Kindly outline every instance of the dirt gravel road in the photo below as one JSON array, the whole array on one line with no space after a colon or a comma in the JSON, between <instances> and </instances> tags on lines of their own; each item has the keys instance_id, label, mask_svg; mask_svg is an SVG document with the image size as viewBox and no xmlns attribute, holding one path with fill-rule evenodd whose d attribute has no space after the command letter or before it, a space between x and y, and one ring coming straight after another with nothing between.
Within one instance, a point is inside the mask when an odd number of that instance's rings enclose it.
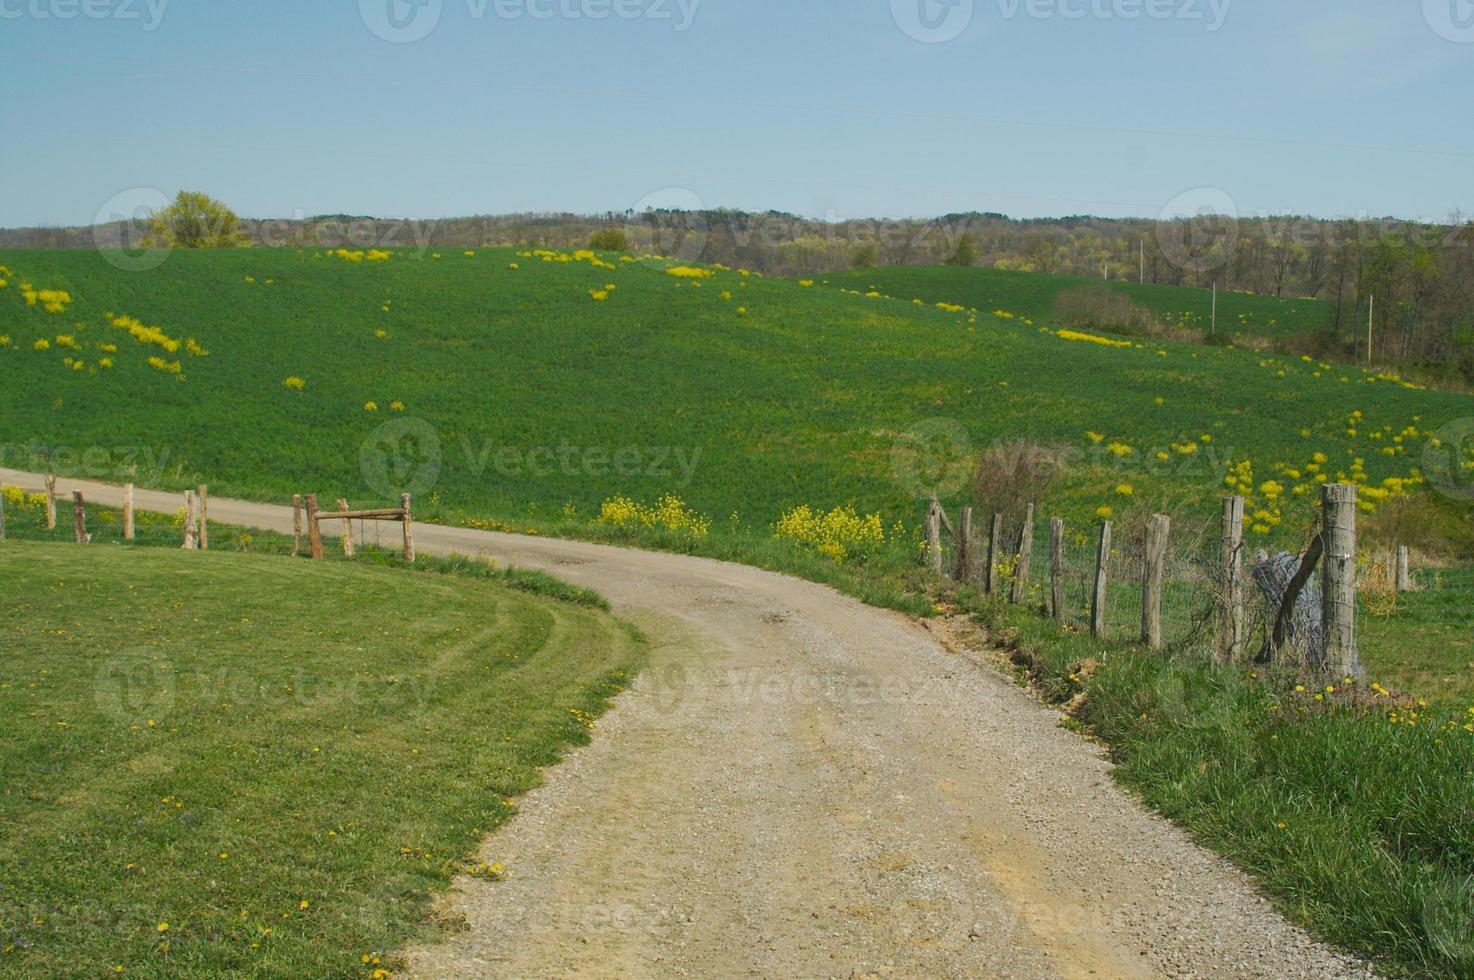
<instances>
[{"instance_id":1,"label":"dirt gravel road","mask_svg":"<svg viewBox=\"0 0 1474 980\"><path fill-rule=\"evenodd\" d=\"M549 572L602 593L653 639L651 666L599 724L594 742L548 773L546 785L523 798L519 816L483 844L482 859L507 865L505 882L463 881L440 902L443 915L464 918L467 929L444 943L406 951L411 975L426 977L863 976L930 977L1335 977L1368 975L1367 969L1322 947L1279 917L1239 873L1116 788L1101 750L1059 726L1059 717L991 668L944 646L923 626L801 580L727 563L589 544L417 525L416 544L426 553L464 552ZM290 532L291 509L214 498L213 520ZM121 502L117 488L62 480L101 504ZM138 492L139 507L177 510L179 495ZM40 478L0 470L2 480L39 489Z\"/></svg>"}]
</instances>

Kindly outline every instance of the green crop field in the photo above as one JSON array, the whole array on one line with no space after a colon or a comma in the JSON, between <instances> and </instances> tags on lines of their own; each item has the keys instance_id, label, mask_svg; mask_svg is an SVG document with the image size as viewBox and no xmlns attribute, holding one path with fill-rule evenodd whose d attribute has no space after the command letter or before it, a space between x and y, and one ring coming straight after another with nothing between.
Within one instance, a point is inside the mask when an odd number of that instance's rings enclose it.
<instances>
[{"instance_id":1,"label":"green crop field","mask_svg":"<svg viewBox=\"0 0 1474 980\"><path fill-rule=\"evenodd\" d=\"M1088 518L1125 483L1140 497L1191 491L1211 504L1232 461L1270 511L1287 510L1318 477L1355 476L1379 496L1386 480L1412 477L1428 433L1474 408L1468 396L1418 390L1350 368L1199 346L1149 343L1117 346L1063 339L1026 309L986 308L976 316L721 270L697 280L669 275L665 263L558 261L497 249L352 262L316 250L179 251L151 272L121 272L95 252L0 252L0 338L0 443L11 466L51 455L58 470L104 475L137 464L140 481L182 486L203 479L219 493L283 500L292 491L379 500L386 480L366 479L362 448L387 421L415 434L433 431L434 472L408 458L394 474L416 485L427 505L469 517L524 520L572 512L590 516L615 492L648 502L669 492L715 522L766 527L790 507L848 505L915 527L921 517L913 473L892 453L918 425L942 419L972 448L1019 436L1076 452L1059 506L1070 517ZM23 298L23 285L70 295L58 313ZM1259 486L1280 483L1279 504L1261 497Z\"/></svg>"},{"instance_id":2,"label":"green crop field","mask_svg":"<svg viewBox=\"0 0 1474 980\"><path fill-rule=\"evenodd\" d=\"M515 591L483 578L234 552L10 541L0 547L0 613L7 625L0 680L0 949L0 976L207 975L368 976L409 940L437 935L425 920L428 898L458 873L497 876L499 869L475 861L480 840L515 812L515 800L569 744L586 742L593 717L640 664L643 642L599 609Z\"/></svg>"},{"instance_id":3,"label":"green crop field","mask_svg":"<svg viewBox=\"0 0 1474 980\"><path fill-rule=\"evenodd\" d=\"M868 292L873 290L905 300L919 299L929 305L943 301L985 311L1002 309L1045 322L1055 314L1061 294L1105 286L1155 314L1162 323L1209 331L1212 323L1212 294L1211 289L1101 280L979 267L899 266L844 271L823 276L825 284ZM1228 338L1237 333L1276 336L1323 331L1330 327L1331 307L1324 300L1269 296L1223 290L1218 293L1218 331Z\"/></svg>"}]
</instances>

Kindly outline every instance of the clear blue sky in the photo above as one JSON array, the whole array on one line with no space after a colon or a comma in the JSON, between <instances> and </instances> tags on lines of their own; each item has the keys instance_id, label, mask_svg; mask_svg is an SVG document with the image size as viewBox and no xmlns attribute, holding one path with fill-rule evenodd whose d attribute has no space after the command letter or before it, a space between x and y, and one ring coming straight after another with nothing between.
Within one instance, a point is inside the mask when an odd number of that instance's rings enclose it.
<instances>
[{"instance_id":1,"label":"clear blue sky","mask_svg":"<svg viewBox=\"0 0 1474 980\"><path fill-rule=\"evenodd\" d=\"M0 0L0 94L7 116L0 139L0 226L88 223L114 194L135 187L206 190L251 217L340 212L414 218L528 210L623 211L665 187L687 188L703 204L852 218L988 210L1028 217L1081 213L1153 217L1179 193L1204 186L1223 190L1244 215L1262 211L1442 218L1455 208L1474 213L1474 6L1466 0L953 0L678 0L417 0L199 0ZM411 32L435 24L426 37L402 44L384 40L390 3ZM948 40L924 43L923 13Z\"/></svg>"}]
</instances>

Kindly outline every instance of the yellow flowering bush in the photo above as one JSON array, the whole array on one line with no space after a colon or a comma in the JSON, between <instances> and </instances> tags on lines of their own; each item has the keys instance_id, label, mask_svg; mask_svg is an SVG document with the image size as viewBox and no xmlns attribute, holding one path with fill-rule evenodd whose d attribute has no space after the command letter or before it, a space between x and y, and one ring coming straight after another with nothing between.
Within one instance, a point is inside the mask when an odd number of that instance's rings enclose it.
<instances>
[{"instance_id":1,"label":"yellow flowering bush","mask_svg":"<svg viewBox=\"0 0 1474 980\"><path fill-rule=\"evenodd\" d=\"M627 529L642 528L659 528L697 538L705 538L711 525L709 519L693 511L678 497L668 494L658 499L653 505L647 505L619 495L604 501L601 506L598 523Z\"/></svg>"},{"instance_id":2,"label":"yellow flowering bush","mask_svg":"<svg viewBox=\"0 0 1474 980\"><path fill-rule=\"evenodd\" d=\"M715 274L712 270L698 267L686 266L677 266L666 269L667 274L677 278L698 280L712 278Z\"/></svg>"},{"instance_id":3,"label":"yellow flowering bush","mask_svg":"<svg viewBox=\"0 0 1474 980\"><path fill-rule=\"evenodd\" d=\"M63 313L73 300L70 294L62 290L43 289L38 291L32 288L29 283L23 283L22 288L22 296L28 306L35 306L38 302L47 313L58 314Z\"/></svg>"},{"instance_id":4,"label":"yellow flowering bush","mask_svg":"<svg viewBox=\"0 0 1474 980\"><path fill-rule=\"evenodd\" d=\"M1087 342L1107 347L1118 348L1128 348L1134 346L1130 341L1118 340L1102 336L1065 329L1061 329L1055 333L1062 340L1077 342Z\"/></svg>"},{"instance_id":5,"label":"yellow flowering bush","mask_svg":"<svg viewBox=\"0 0 1474 980\"><path fill-rule=\"evenodd\" d=\"M177 353L181 345L179 341L169 337L158 327L145 325L137 319L126 315L115 315L109 314L108 319L113 326L126 330L138 343L157 345L170 354Z\"/></svg>"},{"instance_id":6,"label":"yellow flowering bush","mask_svg":"<svg viewBox=\"0 0 1474 980\"><path fill-rule=\"evenodd\" d=\"M801 505L786 512L774 526L773 535L776 539L793 541L809 548L837 563L853 560L863 562L871 558L884 542L884 530L879 514L860 515L852 506L836 508L826 513L816 512L807 505Z\"/></svg>"},{"instance_id":7,"label":"yellow flowering bush","mask_svg":"<svg viewBox=\"0 0 1474 980\"><path fill-rule=\"evenodd\" d=\"M283 380L283 385L288 388L297 391L301 391L305 389L305 380L297 376L290 376Z\"/></svg>"}]
</instances>

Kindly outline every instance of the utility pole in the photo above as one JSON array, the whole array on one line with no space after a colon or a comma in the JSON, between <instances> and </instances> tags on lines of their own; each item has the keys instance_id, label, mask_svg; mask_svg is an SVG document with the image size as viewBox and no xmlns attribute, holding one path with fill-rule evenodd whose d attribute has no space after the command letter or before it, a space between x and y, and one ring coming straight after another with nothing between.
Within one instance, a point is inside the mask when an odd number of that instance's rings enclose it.
<instances>
[{"instance_id":1,"label":"utility pole","mask_svg":"<svg viewBox=\"0 0 1474 980\"><path fill-rule=\"evenodd\" d=\"M1102 277L1103 281L1108 281L1108 260L1103 259L1102 266Z\"/></svg>"},{"instance_id":2,"label":"utility pole","mask_svg":"<svg viewBox=\"0 0 1474 980\"><path fill-rule=\"evenodd\" d=\"M1373 327L1373 320L1375 295L1370 293L1369 298L1368 327L1367 338L1367 366L1370 368L1372 361Z\"/></svg>"},{"instance_id":3,"label":"utility pole","mask_svg":"<svg viewBox=\"0 0 1474 980\"><path fill-rule=\"evenodd\" d=\"M1212 288L1212 306L1210 335L1216 336L1217 298L1217 285L1215 279Z\"/></svg>"},{"instance_id":4,"label":"utility pole","mask_svg":"<svg viewBox=\"0 0 1474 980\"><path fill-rule=\"evenodd\" d=\"M1144 237L1139 242L1140 281L1140 284L1144 284L1145 263L1144 254Z\"/></svg>"}]
</instances>

